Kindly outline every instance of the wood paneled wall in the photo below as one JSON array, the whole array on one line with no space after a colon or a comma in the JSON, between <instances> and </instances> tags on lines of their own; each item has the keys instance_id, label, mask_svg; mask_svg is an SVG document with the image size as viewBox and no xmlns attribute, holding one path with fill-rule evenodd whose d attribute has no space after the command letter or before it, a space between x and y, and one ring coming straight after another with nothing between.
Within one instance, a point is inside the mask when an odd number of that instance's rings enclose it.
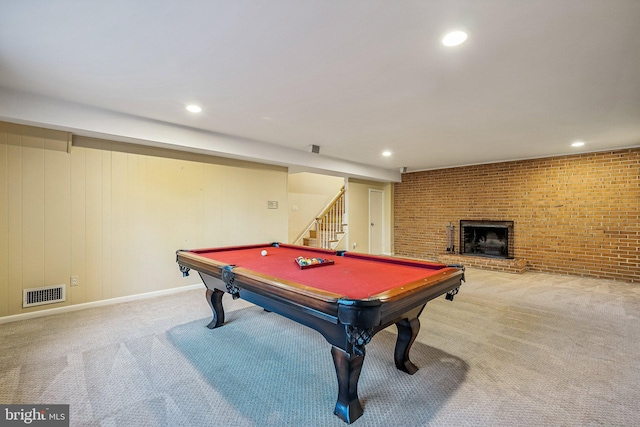
<instances>
[{"instance_id":1,"label":"wood paneled wall","mask_svg":"<svg viewBox=\"0 0 640 427\"><path fill-rule=\"evenodd\" d=\"M180 248L192 248L273 241L287 241L287 172L285 168L87 138L74 138L72 147L68 151L69 134L0 122L0 316L65 305L81 303L172 288L199 282L198 276L182 279L175 263L175 251ZM67 302L22 310L22 289L59 284L67 284ZM70 276L79 276L79 287L69 287ZM278 201L280 209L267 209L268 200Z\"/></svg>"}]
</instances>

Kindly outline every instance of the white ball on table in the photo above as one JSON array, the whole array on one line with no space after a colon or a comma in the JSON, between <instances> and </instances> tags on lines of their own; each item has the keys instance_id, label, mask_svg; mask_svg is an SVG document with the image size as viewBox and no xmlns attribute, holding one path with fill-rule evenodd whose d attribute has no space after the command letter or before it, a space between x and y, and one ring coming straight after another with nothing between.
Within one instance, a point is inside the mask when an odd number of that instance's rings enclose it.
<instances>
[{"instance_id":1,"label":"white ball on table","mask_svg":"<svg viewBox=\"0 0 640 427\"><path fill-rule=\"evenodd\" d=\"M262 250L261 253L262 256L266 256L267 254L267 250Z\"/></svg>"}]
</instances>

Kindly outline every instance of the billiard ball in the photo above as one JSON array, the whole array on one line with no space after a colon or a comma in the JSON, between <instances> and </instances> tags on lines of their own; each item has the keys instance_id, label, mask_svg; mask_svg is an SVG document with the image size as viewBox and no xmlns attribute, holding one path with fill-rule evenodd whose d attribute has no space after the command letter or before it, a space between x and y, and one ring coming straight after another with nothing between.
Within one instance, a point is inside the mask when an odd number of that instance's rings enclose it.
<instances>
[{"instance_id":1,"label":"billiard ball","mask_svg":"<svg viewBox=\"0 0 640 427\"><path fill-rule=\"evenodd\" d=\"M266 256L267 255L267 251L266 250L262 250L261 253L262 256Z\"/></svg>"}]
</instances>

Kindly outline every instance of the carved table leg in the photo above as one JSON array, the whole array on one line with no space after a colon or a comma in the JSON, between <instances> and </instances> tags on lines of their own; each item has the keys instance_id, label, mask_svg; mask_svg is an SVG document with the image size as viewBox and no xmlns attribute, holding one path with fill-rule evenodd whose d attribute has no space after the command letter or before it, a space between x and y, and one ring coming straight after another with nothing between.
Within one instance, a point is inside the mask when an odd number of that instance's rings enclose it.
<instances>
[{"instance_id":1,"label":"carved table leg","mask_svg":"<svg viewBox=\"0 0 640 427\"><path fill-rule=\"evenodd\" d=\"M206 294L206 298L212 310L213 314L213 319L207 326L208 328L213 329L222 326L224 323L224 311L222 303L222 299L224 292L217 289L211 290L207 288Z\"/></svg>"},{"instance_id":2,"label":"carved table leg","mask_svg":"<svg viewBox=\"0 0 640 427\"><path fill-rule=\"evenodd\" d=\"M332 347L331 351L333 358L337 376L339 389L338 398L335 408L334 413L344 421L350 424L360 417L363 413L363 408L359 401L357 391L357 386L364 358L364 347L361 355L350 354L336 347Z\"/></svg>"},{"instance_id":3,"label":"carved table leg","mask_svg":"<svg viewBox=\"0 0 640 427\"><path fill-rule=\"evenodd\" d=\"M420 327L420 323L418 318L413 318L412 320L404 319L396 323L398 334L394 356L396 367L401 370L410 374L414 374L419 368L409 360L409 351L418 334Z\"/></svg>"}]
</instances>

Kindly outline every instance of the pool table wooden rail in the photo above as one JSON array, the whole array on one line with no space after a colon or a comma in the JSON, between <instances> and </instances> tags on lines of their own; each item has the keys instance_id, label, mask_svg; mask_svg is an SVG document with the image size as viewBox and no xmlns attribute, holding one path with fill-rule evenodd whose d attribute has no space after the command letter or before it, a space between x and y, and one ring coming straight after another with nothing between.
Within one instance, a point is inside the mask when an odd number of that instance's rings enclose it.
<instances>
[{"instance_id":1,"label":"pool table wooden rail","mask_svg":"<svg viewBox=\"0 0 640 427\"><path fill-rule=\"evenodd\" d=\"M443 294L442 289L447 288L450 281L460 283L460 279L464 280L464 270L456 267L447 267L442 269L436 274L429 277L411 282L399 287L367 297L366 300L378 300L384 302L392 302L399 299L404 299L410 294L416 294L417 298L429 297L431 293L435 297ZM350 299L342 294L330 292L306 285L254 271L236 265L232 272L237 276L258 279L260 287L271 286L274 293L279 293L279 290L294 293L328 302L334 303L340 299ZM176 252L178 265L200 272L204 271L217 277L222 278L221 270L229 264L200 256L205 250L192 251L180 250ZM407 261L407 265L415 265L420 266L422 264L407 260L398 257L398 261ZM335 252L326 251L330 254L335 254ZM381 258L371 256L370 258Z\"/></svg>"},{"instance_id":2,"label":"pool table wooden rail","mask_svg":"<svg viewBox=\"0 0 640 427\"><path fill-rule=\"evenodd\" d=\"M201 255L210 251L268 248L268 244L237 247L190 251L182 250L176 252L177 261L183 274L187 276L190 269L197 270L207 289L206 297L213 313L213 319L207 326L212 329L224 325L224 313L222 298L225 292L296 321L317 331L333 346L331 350L338 382L338 396L334 413L345 422L351 423L361 416L364 411L358 397L357 386L365 354L365 347L376 333L393 324L399 329L393 358L397 368L412 375L419 369L409 360L409 351L420 329L419 317L428 301L446 293L449 300L456 294L464 278L464 268L424 263L408 260L353 254L348 255L375 262L403 263L408 266L418 266L434 271L423 278L362 299L351 299L339 294L215 260ZM345 256L331 251L322 251L330 256Z\"/></svg>"},{"instance_id":3,"label":"pool table wooden rail","mask_svg":"<svg viewBox=\"0 0 640 427\"><path fill-rule=\"evenodd\" d=\"M288 300L295 300L315 309L331 313L330 307L336 304L342 295L321 290L250 270L240 267L233 267L234 279L243 285L243 289L259 294L267 294L275 297L279 296ZM178 251L177 256L178 265L197 271L202 275L203 273L222 281L222 287L215 286L221 290L227 292L223 277L223 271L229 264L202 257L190 252ZM204 284L208 287L207 282L203 280Z\"/></svg>"}]
</instances>

